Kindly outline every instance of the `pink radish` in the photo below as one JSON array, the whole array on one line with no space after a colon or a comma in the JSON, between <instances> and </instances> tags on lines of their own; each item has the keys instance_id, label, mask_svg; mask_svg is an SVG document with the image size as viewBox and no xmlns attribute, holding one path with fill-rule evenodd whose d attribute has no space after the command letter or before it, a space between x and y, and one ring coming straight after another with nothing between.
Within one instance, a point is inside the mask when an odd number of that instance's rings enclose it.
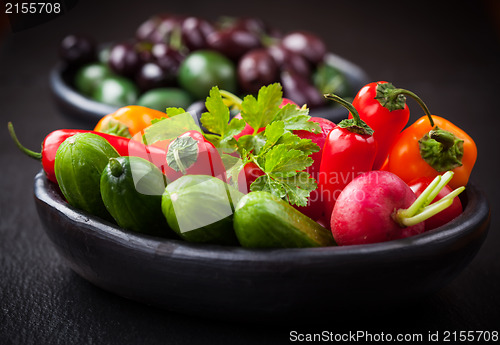
<instances>
[{"instance_id":1,"label":"pink radish","mask_svg":"<svg viewBox=\"0 0 500 345\"><path fill-rule=\"evenodd\" d=\"M449 181L454 173L449 172L437 177L433 181L418 198L406 183L394 174L386 171L371 171L360 175L350 182L339 195L331 216L331 227L332 233L338 245L346 245L374 243L409 237L424 232L425 228L424 220L438 213L453 203L453 198L463 191L464 187L458 188L439 201L429 205L439 192Z\"/></svg>"}]
</instances>

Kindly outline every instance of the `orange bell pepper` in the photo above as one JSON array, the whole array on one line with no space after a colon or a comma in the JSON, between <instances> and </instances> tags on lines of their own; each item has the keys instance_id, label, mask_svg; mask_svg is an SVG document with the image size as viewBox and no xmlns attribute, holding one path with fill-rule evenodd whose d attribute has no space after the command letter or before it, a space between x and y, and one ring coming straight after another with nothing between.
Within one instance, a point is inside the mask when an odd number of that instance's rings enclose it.
<instances>
[{"instance_id":1,"label":"orange bell pepper","mask_svg":"<svg viewBox=\"0 0 500 345\"><path fill-rule=\"evenodd\" d=\"M388 159L382 169L395 173L407 183L416 178L423 177L434 177L449 170L454 171L454 176L449 183L450 188L456 188L466 185L477 157L477 148L472 138L464 131L446 119L432 114L432 125L429 116L425 115L399 134L398 138L390 150Z\"/></svg>"},{"instance_id":2,"label":"orange bell pepper","mask_svg":"<svg viewBox=\"0 0 500 345\"><path fill-rule=\"evenodd\" d=\"M117 135L130 138L143 130L147 127L150 126L153 119L168 118L168 115L164 112L141 106L132 105L123 107L112 113L105 116L99 121L93 131Z\"/></svg>"}]
</instances>

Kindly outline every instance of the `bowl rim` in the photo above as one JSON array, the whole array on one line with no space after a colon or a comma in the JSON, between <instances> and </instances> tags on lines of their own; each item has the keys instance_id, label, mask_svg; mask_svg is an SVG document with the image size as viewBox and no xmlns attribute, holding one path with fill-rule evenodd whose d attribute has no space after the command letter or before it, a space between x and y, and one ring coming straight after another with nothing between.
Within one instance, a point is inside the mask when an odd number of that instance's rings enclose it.
<instances>
[{"instance_id":1,"label":"bowl rim","mask_svg":"<svg viewBox=\"0 0 500 345\"><path fill-rule=\"evenodd\" d=\"M43 169L35 176L34 191L34 197L38 201L46 204L69 221L76 224L80 229L104 240L113 242L134 251L154 253L156 255L173 255L173 248L177 257L224 261L259 262L279 261L281 264L296 263L298 258L305 262L321 261L326 258L337 257L360 257L371 256L377 253L394 254L409 256L439 247L446 248L450 242L460 241L478 230L472 225L486 223L485 232L488 230L491 214L489 203L483 192L473 183L469 182L464 195L468 200L463 213L453 220L438 228L411 237L379 243L358 245L308 248L245 248L237 246L228 246L187 242L182 240L162 238L131 232L83 211L75 209L66 202L60 193L56 184L47 180Z\"/></svg>"}]
</instances>

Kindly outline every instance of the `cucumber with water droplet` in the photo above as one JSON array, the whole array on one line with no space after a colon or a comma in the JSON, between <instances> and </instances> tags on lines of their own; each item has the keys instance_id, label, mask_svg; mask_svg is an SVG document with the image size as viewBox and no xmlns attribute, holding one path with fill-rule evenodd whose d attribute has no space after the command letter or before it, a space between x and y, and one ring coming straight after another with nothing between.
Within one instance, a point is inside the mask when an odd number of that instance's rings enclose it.
<instances>
[{"instance_id":1,"label":"cucumber with water droplet","mask_svg":"<svg viewBox=\"0 0 500 345\"><path fill-rule=\"evenodd\" d=\"M108 163L110 158L115 158L120 156L107 140L100 136L92 133L78 133L66 139L59 147L56 153L54 167L55 175L61 191L68 202L71 206L107 220L113 221L102 200L100 190L100 180L102 172Z\"/></svg>"}]
</instances>

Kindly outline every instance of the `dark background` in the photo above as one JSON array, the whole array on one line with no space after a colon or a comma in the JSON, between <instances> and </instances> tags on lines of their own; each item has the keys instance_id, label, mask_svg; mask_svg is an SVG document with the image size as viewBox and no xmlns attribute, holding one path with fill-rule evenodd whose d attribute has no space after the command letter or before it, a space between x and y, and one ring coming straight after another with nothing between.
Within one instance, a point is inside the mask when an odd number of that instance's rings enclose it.
<instances>
[{"instance_id":1,"label":"dark background","mask_svg":"<svg viewBox=\"0 0 500 345\"><path fill-rule=\"evenodd\" d=\"M292 330L306 332L327 330L336 332L366 330L379 333L427 333L431 331L500 330L500 273L498 221L500 189L498 177L500 115L498 108L500 65L500 8L495 1L414 2L404 1L263 1L231 2L211 0L197 1L108 1L81 0L64 15L33 28L12 33L3 15L0 27L0 140L0 344L207 344L255 344L286 343ZM21 154L9 138L6 127L7 121L13 121L21 141L28 147L37 149L45 135L54 129L82 127L82 123L61 115L52 101L48 84L48 73L56 62L58 42L68 33L87 33L101 42L130 38L140 23L153 14L162 12L196 15L211 19L221 15L258 16L285 32L298 29L313 31L323 37L331 51L361 66L373 80L386 80L420 94L434 114L445 116L470 134L478 144L478 161L471 177L486 193L492 205L492 224L485 244L470 265L449 285L422 303L386 310L382 317L361 313L356 321L346 320L333 309L322 325L307 325L291 322L269 325L253 325L196 318L167 312L126 300L96 288L73 273L62 261L47 238L36 213L32 195L32 182L41 165ZM414 101L409 101L412 122L423 114Z\"/></svg>"}]
</instances>

